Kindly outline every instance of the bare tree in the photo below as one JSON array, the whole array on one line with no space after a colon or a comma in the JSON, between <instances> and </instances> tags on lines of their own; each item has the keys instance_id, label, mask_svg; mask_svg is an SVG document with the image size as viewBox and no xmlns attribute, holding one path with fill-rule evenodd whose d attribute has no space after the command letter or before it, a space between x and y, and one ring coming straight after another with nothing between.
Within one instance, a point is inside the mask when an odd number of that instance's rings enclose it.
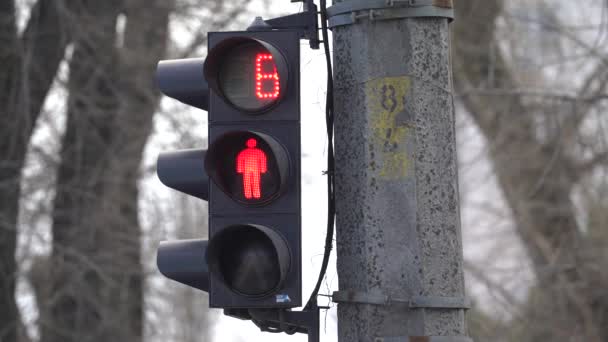
<instances>
[{"instance_id":1,"label":"bare tree","mask_svg":"<svg viewBox=\"0 0 608 342\"><path fill-rule=\"evenodd\" d=\"M8 0L0 3L0 112L0 210L0 308L0 340L15 341L20 320L15 299L16 274L17 266L15 260L18 209L21 192L20 186L21 174L30 137L47 94L49 91L68 42L68 31L71 11L63 0L40 0L33 7L29 20L23 33L19 34L16 23L16 10L14 1Z\"/></svg>"},{"instance_id":2,"label":"bare tree","mask_svg":"<svg viewBox=\"0 0 608 342\"><path fill-rule=\"evenodd\" d=\"M100 340L136 341L142 338L143 281L145 276L140 259L141 242L138 215L138 185L142 151L152 127L152 117L156 110L159 95L153 82L155 65L164 56L168 35L168 17L189 21L205 32L234 21L236 15L245 11L246 0L234 3L193 1L155 2L136 0L117 0L103 3L91 2L82 10L75 26L80 28L74 35L73 51L69 61L69 78L67 82L67 128L63 137L53 213L52 252L48 259L39 258L30 272L35 285L40 313L41 341ZM178 329L192 338L203 336L209 328L203 294L188 291L182 295L168 294L177 310L172 313L183 316ZM171 54L185 56L201 50L196 34L192 41ZM207 16L225 19L220 22L205 20L205 14L193 21L192 15L217 7L218 11ZM201 220L195 220L200 230L204 231ZM181 225L195 224L194 220Z\"/></svg>"},{"instance_id":3,"label":"bare tree","mask_svg":"<svg viewBox=\"0 0 608 342\"><path fill-rule=\"evenodd\" d=\"M137 183L142 151L149 134L158 99L153 80L156 62L164 56L168 33L168 19L172 2L132 0L90 1L79 19L72 56L69 64L67 129L63 138L53 215L53 243L51 256L44 267L38 266L38 270L49 270L45 275L38 274L37 296L41 314L41 341L139 341L142 335L142 291L143 276L140 259L140 232L137 212ZM124 14L126 21L124 32L117 32L117 19L120 14Z\"/></svg>"},{"instance_id":4,"label":"bare tree","mask_svg":"<svg viewBox=\"0 0 608 342\"><path fill-rule=\"evenodd\" d=\"M608 278L603 271L608 268L605 250L608 243L605 238L606 225L583 227L573 198L580 187L597 187L597 174L605 175L608 152L607 146L585 127L592 122L602 126L603 117L592 117L603 110L602 101L607 98L608 72L608 53L591 45L566 26L561 24L548 5L537 8L537 23L544 34L540 51L561 46L560 42L566 41L588 57L593 69L575 75L582 80L568 84L575 87L573 92L563 85L552 83L537 72L519 69L512 53L521 36L507 43L509 50L500 47L506 44L496 39L500 20L508 22L510 16L501 0L456 2L458 18L454 31L454 64L455 86L461 94L460 100L488 143L489 154L498 183L512 215L516 230L532 263L537 285L528 294L527 304L522 310L523 319L511 327L522 331L516 341L561 340L608 341ZM532 3L519 2L522 13L531 12ZM537 51L530 58L545 57ZM517 33L517 24L508 27ZM531 83L535 90L529 91Z\"/></svg>"}]
</instances>

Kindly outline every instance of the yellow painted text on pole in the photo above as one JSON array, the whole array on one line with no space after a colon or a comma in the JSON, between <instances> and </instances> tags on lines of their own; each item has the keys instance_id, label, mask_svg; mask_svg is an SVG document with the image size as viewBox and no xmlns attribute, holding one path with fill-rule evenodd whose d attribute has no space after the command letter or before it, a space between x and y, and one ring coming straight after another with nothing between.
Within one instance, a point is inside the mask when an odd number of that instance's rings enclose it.
<instances>
[{"instance_id":1,"label":"yellow painted text on pole","mask_svg":"<svg viewBox=\"0 0 608 342\"><path fill-rule=\"evenodd\" d=\"M410 157L406 148L406 139L410 131L410 127L402 121L398 120L398 116L404 114L406 109L405 100L411 86L411 79L405 76L374 79L366 83L366 96L367 104L370 114L371 126L373 133L374 150L380 152L378 174L379 178L390 180L395 179L402 179L407 177L410 164Z\"/></svg>"}]
</instances>

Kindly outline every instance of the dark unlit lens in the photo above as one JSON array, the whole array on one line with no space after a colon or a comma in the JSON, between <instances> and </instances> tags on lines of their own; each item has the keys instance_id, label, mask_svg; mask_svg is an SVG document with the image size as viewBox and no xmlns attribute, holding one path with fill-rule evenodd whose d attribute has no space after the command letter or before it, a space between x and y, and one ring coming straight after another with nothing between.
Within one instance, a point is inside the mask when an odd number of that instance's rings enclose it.
<instances>
[{"instance_id":1,"label":"dark unlit lens","mask_svg":"<svg viewBox=\"0 0 608 342\"><path fill-rule=\"evenodd\" d=\"M277 253L272 241L262 232L254 229L237 229L224 239L223 244L226 248L221 248L219 257L221 272L227 285L236 291L248 295L261 295L269 292L277 287L281 276Z\"/></svg>"}]
</instances>

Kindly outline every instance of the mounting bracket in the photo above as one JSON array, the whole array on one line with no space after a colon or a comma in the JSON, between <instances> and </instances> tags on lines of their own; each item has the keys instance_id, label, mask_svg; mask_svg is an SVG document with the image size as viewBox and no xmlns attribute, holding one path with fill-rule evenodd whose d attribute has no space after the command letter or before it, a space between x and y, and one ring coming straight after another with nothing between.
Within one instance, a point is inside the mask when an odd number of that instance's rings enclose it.
<instances>
[{"instance_id":1,"label":"mounting bracket","mask_svg":"<svg viewBox=\"0 0 608 342\"><path fill-rule=\"evenodd\" d=\"M276 333L284 332L290 335L297 333L303 333L308 335L308 342L320 342L319 329L319 307L315 305L311 308L300 311L293 311L286 309L224 309L225 315L244 320L251 320L259 327L261 331Z\"/></svg>"},{"instance_id":2,"label":"mounting bracket","mask_svg":"<svg viewBox=\"0 0 608 342\"><path fill-rule=\"evenodd\" d=\"M318 10L313 0L301 0L304 4L304 11L299 13L292 14L285 16L265 20L261 17L256 17L247 29L247 31L259 31L282 30L294 30L300 33L300 38L309 40L310 47L313 49L319 49L320 42L318 33L319 29L318 24Z\"/></svg>"}]
</instances>

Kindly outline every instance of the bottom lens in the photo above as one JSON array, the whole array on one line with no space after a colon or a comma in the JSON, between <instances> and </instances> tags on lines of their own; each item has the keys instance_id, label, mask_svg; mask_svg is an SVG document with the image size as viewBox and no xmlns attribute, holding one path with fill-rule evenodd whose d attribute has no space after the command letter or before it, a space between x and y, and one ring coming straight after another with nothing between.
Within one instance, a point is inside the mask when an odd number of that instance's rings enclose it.
<instances>
[{"instance_id":1,"label":"bottom lens","mask_svg":"<svg viewBox=\"0 0 608 342\"><path fill-rule=\"evenodd\" d=\"M284 279L289 266L290 258L287 245L281 236L271 228L253 225L241 225L228 227L216 234L210 242L208 260L213 271L223 279L227 287L234 291L244 295L253 296L262 296L270 293L278 288Z\"/></svg>"}]
</instances>

